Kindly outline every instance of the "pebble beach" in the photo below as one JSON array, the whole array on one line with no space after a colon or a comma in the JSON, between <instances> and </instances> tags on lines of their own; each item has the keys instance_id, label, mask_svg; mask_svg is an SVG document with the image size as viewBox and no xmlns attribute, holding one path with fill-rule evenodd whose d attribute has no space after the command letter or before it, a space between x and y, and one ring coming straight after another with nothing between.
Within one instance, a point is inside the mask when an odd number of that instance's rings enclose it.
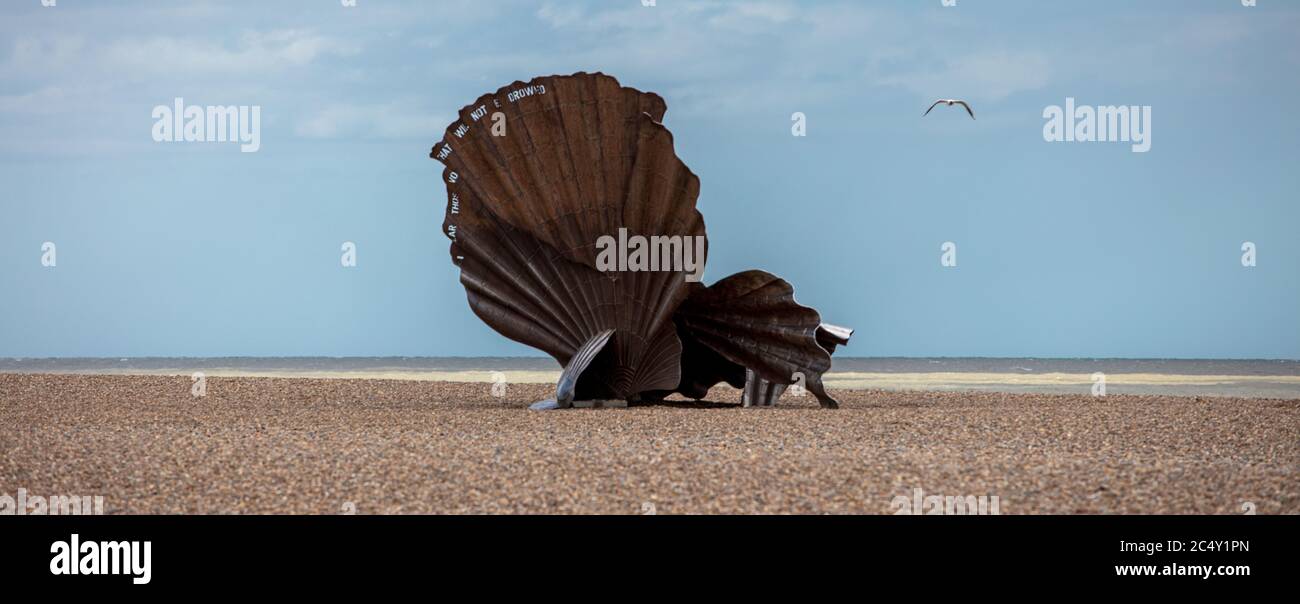
<instances>
[{"instance_id":1,"label":"pebble beach","mask_svg":"<svg viewBox=\"0 0 1300 604\"><path fill-rule=\"evenodd\" d=\"M572 514L889 514L914 495L997 497L1001 514L1181 514L1300 514L1300 399L972 392L832 390L842 409L820 410L812 397L784 397L774 409L741 409L736 389L716 387L705 403L685 400L619 409L526 410L529 404L554 392L550 384L510 384L494 394L492 384L402 380L239 377L207 377L205 396L195 397L189 376L0 373L0 494L103 496L107 514Z\"/></svg>"}]
</instances>

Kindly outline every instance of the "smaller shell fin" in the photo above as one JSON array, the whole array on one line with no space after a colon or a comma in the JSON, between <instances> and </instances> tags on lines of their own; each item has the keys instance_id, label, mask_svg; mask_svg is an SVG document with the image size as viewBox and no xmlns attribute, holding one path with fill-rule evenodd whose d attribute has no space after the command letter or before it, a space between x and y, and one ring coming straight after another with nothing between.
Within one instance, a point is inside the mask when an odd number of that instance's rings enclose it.
<instances>
[{"instance_id":1,"label":"smaller shell fin","mask_svg":"<svg viewBox=\"0 0 1300 604\"><path fill-rule=\"evenodd\" d=\"M763 378L753 370L746 368L746 378L741 399L743 407L770 407L775 405L777 401L786 390L788 385L778 382L772 382ZM822 408L835 409L840 408L838 402L826 392L821 374L813 374L806 377L806 389L814 394Z\"/></svg>"},{"instance_id":2,"label":"smaller shell fin","mask_svg":"<svg viewBox=\"0 0 1300 604\"><path fill-rule=\"evenodd\" d=\"M786 389L787 385L778 382L774 383L763 378L751 369L745 368L746 379L742 394L742 406L747 407L770 407L774 405Z\"/></svg>"},{"instance_id":3,"label":"smaller shell fin","mask_svg":"<svg viewBox=\"0 0 1300 604\"><path fill-rule=\"evenodd\" d=\"M581 346L574 354L564 369L557 386L555 401L562 407L570 407L572 403L578 379L582 373L608 343L615 331L614 329L607 329L598 333Z\"/></svg>"}]
</instances>

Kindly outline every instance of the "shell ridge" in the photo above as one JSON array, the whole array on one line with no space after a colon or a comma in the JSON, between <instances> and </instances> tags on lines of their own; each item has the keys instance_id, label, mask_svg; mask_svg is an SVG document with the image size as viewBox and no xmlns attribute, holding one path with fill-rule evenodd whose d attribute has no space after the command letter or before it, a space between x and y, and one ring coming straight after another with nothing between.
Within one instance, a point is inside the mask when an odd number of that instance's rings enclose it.
<instances>
[{"instance_id":1,"label":"shell ridge","mask_svg":"<svg viewBox=\"0 0 1300 604\"><path fill-rule=\"evenodd\" d=\"M485 234L488 239L496 242L494 246L475 248L484 265L494 270L502 283L513 284L528 300L548 314L551 324L564 327L568 336L567 340L575 347L585 340L581 333L569 327L577 327L572 310L578 308L567 289L559 288L568 299L567 304L555 299L555 288L551 285L563 281L559 269L565 265L554 261L555 254L547 250L544 243L522 231L515 237L505 236L517 230L502 221L489 209L481 206L473 195L465 195L465 206L472 214L479 215L488 228ZM491 253L492 248L514 250L513 254ZM478 241L472 233L466 239L472 244ZM505 263L511 260L519 261L511 268L507 268Z\"/></svg>"},{"instance_id":2,"label":"shell ridge","mask_svg":"<svg viewBox=\"0 0 1300 604\"><path fill-rule=\"evenodd\" d=\"M504 266L506 254L474 254L475 261L491 274L500 278L492 281L481 277L472 278L476 290L504 304L508 299L524 308L517 313L531 318L571 346L576 346L575 341L580 336L568 327L571 323L561 320L565 315L557 310L545 296L541 295L545 288L535 286L543 280L538 277L535 267L526 264L512 268L523 270L510 270ZM536 277L532 282L532 287L519 287L523 283L517 278L512 278L511 273L522 273ZM508 285L511 291L519 292L521 296L508 296L505 292ZM513 246L512 242L506 241L504 246ZM466 272L462 269L462 281ZM488 285L499 282L500 286ZM559 328L563 332L555 332Z\"/></svg>"}]
</instances>

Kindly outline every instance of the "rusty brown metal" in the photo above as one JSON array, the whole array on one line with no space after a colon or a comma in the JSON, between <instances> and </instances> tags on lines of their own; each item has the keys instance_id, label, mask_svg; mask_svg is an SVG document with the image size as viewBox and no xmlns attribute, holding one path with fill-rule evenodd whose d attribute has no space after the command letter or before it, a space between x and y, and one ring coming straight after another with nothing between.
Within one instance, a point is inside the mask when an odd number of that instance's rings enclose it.
<instances>
[{"instance_id":1,"label":"rusty brown metal","mask_svg":"<svg viewBox=\"0 0 1300 604\"><path fill-rule=\"evenodd\" d=\"M822 323L819 312L795 302L793 288L787 281L764 271L749 270L728 277L706 288L696 288L678 310L676 319L680 337L689 344L697 341L732 366L713 358L698 366L683 366L683 384L691 384L696 388L716 377L729 381L741 367L745 372L742 401L747 406L770 406L780 397L787 385L798 384L814 394L823 407L834 408L839 404L825 392L821 376L831 368L831 353L835 346L848 343L852 330Z\"/></svg>"},{"instance_id":2,"label":"rusty brown metal","mask_svg":"<svg viewBox=\"0 0 1300 604\"><path fill-rule=\"evenodd\" d=\"M657 399L674 390L699 399L720 380L742 388L747 371L767 382L760 396L773 403L796 370L815 377L818 397L828 407L835 403L821 389L820 375L830 367L830 351L848 335L822 330L816 311L795 304L788 283L762 271L746 271L706 288L690 281L683 266L644 271L610 271L601 266L597 242L603 237L682 237L707 242L703 218L696 209L700 181L675 153L672 135L661 123L667 106L659 95L622 86L612 77L598 73L579 73L567 76L547 76L505 86L462 108L429 155L442 163L448 202L443 226L472 311L501 335L547 352L565 367L554 401L544 401L543 408L570 406L574 400L616 399L629 400Z\"/></svg>"}]
</instances>

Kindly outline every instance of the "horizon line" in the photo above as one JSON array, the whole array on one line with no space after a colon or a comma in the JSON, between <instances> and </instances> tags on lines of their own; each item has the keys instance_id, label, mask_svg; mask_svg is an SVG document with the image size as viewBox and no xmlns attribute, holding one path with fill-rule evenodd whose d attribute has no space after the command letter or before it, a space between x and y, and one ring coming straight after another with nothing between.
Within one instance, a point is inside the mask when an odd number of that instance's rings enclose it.
<instances>
[{"instance_id":1,"label":"horizon line","mask_svg":"<svg viewBox=\"0 0 1300 604\"><path fill-rule=\"evenodd\" d=\"M43 360L140 360L167 359L546 359L555 360L548 355L276 355L272 356L246 355L193 356L189 355L169 356L158 355L142 356L130 356L110 355L106 356L5 356L0 359L12 361ZM1066 356L886 356L836 356L837 360L1044 360L1063 361L1067 360L1084 361L1230 361L1253 362L1300 362L1299 358L1242 357L1110 357L1088 356L1076 357Z\"/></svg>"}]
</instances>

